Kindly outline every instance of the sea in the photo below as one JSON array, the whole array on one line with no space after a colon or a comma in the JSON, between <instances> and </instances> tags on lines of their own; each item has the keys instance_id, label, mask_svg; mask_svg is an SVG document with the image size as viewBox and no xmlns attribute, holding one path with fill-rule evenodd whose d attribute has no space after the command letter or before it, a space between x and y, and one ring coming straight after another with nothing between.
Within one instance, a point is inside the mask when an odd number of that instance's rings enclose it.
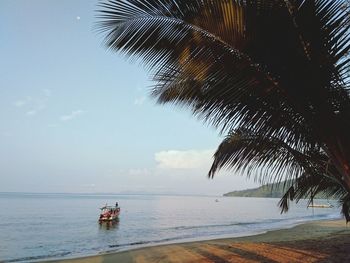
<instances>
[{"instance_id":1,"label":"sea","mask_svg":"<svg viewBox=\"0 0 350 263\"><path fill-rule=\"evenodd\" d=\"M208 196L130 195L98 194L43 194L21 193L0 193L0 261L9 262L28 262L79 257L126 250L153 245L252 235L266 232L270 230L288 228L307 221L341 218L340 209L333 200L334 208L307 208L307 200L302 200L297 204L292 204L289 212L281 215L277 204L280 199L268 198L255 198ZM118 202L121 209L119 220L113 223L98 224L99 208L106 204L113 205ZM326 200L320 200L321 204Z\"/></svg>"}]
</instances>

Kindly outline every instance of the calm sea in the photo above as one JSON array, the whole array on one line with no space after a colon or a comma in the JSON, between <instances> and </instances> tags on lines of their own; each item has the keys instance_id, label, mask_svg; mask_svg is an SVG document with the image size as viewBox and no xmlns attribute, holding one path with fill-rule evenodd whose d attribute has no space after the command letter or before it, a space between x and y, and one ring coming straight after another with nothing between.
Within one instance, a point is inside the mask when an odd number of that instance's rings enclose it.
<instances>
[{"instance_id":1,"label":"calm sea","mask_svg":"<svg viewBox=\"0 0 350 263\"><path fill-rule=\"evenodd\" d=\"M264 232L272 229L287 228L305 221L336 218L340 217L339 208L325 209L306 209L306 201L293 206L287 214L280 215L277 205L278 199L199 196L164 196L142 195L91 195L69 194L40 194L0 193L0 261L13 262L29 262L51 259L76 257L113 251L117 251L157 244L248 235ZM100 207L106 203L114 205L117 200L122 210L119 221L114 224L104 224L100 225L97 221Z\"/></svg>"}]
</instances>

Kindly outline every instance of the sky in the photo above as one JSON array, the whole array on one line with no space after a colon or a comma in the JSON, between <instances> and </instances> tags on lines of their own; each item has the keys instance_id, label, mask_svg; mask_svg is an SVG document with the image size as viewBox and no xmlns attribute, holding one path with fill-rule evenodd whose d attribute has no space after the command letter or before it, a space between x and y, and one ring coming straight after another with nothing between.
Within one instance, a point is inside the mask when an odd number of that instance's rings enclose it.
<instances>
[{"instance_id":1,"label":"sky","mask_svg":"<svg viewBox=\"0 0 350 263\"><path fill-rule=\"evenodd\" d=\"M104 37L95 31L97 0L0 0L0 7L0 146L0 192L82 193L142 193L165 194L201 194L220 195L228 191L250 188L258 185L253 181L229 171L223 171L213 179L208 179L206 175L211 164L213 154L222 139L217 130L194 117L188 109L170 105L159 105L149 95L152 84L148 73L140 63L130 61L125 56L107 50L102 43Z\"/></svg>"}]
</instances>

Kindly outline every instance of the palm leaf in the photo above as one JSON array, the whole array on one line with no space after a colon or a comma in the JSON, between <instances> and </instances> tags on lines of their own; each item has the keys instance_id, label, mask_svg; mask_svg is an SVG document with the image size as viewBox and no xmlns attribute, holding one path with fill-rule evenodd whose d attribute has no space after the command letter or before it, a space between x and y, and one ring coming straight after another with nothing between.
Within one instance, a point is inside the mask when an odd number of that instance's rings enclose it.
<instances>
[{"instance_id":1,"label":"palm leaf","mask_svg":"<svg viewBox=\"0 0 350 263\"><path fill-rule=\"evenodd\" d=\"M308 199L309 204L312 203L316 195L321 193L325 198L330 199L338 199L339 203L342 207L342 212L345 217L348 223L350 220L350 210L349 205L350 201L350 197L347 190L345 186L341 184L336 180L332 177L326 176L313 175L309 175L305 173L301 176L290 186L286 188L285 193L279 202L279 205L281 209L281 213L289 211L290 201L294 201L298 202L302 199Z\"/></svg>"},{"instance_id":2,"label":"palm leaf","mask_svg":"<svg viewBox=\"0 0 350 263\"><path fill-rule=\"evenodd\" d=\"M245 173L249 176L254 173L257 180L263 183L279 182L292 179L294 180L306 172L310 173L316 171L325 170L325 165L328 159L318 146L293 148L290 144L276 137L266 137L251 130L239 128L230 133L219 146L214 155L214 160L211 168L209 172L209 177L213 177L217 170L224 168L228 168L240 174Z\"/></svg>"},{"instance_id":3,"label":"palm leaf","mask_svg":"<svg viewBox=\"0 0 350 263\"><path fill-rule=\"evenodd\" d=\"M346 44L348 40L346 24L347 18L346 14L338 10L339 4L328 1L294 1L290 5L299 11L297 15L291 14L283 1L133 1L110 1L101 5L101 29L107 32L106 43L110 48L123 51L130 55L139 55L155 71L154 78L158 83L155 87L154 95L159 97L159 102L173 102L191 106L195 113L200 115L217 126L229 129L238 123L246 123L247 127L255 124L262 131L268 131L271 123L276 124L273 128L288 126L289 121L283 120L282 112L291 112L295 119L306 118L312 124L310 128L324 126L323 119L336 111L340 114L347 112L349 101L339 83L343 80L341 73L348 65L348 61L341 58L350 49ZM315 96L314 88L326 90ZM285 133L290 136L296 132L292 130ZM316 59L309 60L311 52ZM311 30L315 34L303 34ZM324 80L320 80L319 76L324 76ZM339 105L347 106L343 110Z\"/></svg>"}]
</instances>

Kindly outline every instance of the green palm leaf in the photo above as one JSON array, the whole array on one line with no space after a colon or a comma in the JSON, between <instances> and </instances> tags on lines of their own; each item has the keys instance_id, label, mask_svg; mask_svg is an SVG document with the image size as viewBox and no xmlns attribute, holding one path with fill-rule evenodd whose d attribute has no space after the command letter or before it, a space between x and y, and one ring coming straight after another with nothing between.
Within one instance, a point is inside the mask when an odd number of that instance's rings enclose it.
<instances>
[{"instance_id":1,"label":"green palm leaf","mask_svg":"<svg viewBox=\"0 0 350 263\"><path fill-rule=\"evenodd\" d=\"M256 176L255 180L259 180L262 184L269 183L274 180L278 182L286 180L296 179L305 172L309 172L323 166L327 157L316 147L311 148L303 147L302 151L294 148L284 141L276 137L265 137L250 130L241 128L234 131L228 135L220 145L214 155L214 161L209 172L209 177L213 177L217 170L224 168L228 168L240 174L246 173L249 177L252 173ZM314 166L317 161L319 167Z\"/></svg>"},{"instance_id":2,"label":"green palm leaf","mask_svg":"<svg viewBox=\"0 0 350 263\"><path fill-rule=\"evenodd\" d=\"M342 207L342 212L345 217L348 223L350 220L350 196L345 186L341 185L338 181L331 177L325 176L321 176L315 175L311 176L305 173L301 176L290 186L285 188L285 193L279 202L279 205L281 209L281 213L289 211L289 201L295 201L297 202L302 199L309 199L309 205L313 202L315 196L321 193L324 198L331 199L338 199L339 203Z\"/></svg>"}]
</instances>

